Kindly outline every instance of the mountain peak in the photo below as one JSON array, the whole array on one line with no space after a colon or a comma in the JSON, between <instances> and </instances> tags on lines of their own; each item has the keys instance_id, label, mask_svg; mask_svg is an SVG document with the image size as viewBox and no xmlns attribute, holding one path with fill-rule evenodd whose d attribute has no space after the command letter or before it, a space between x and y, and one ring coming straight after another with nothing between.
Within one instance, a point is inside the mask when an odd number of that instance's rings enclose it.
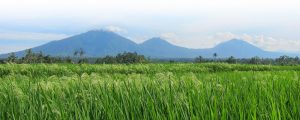
<instances>
[{"instance_id":1,"label":"mountain peak","mask_svg":"<svg viewBox=\"0 0 300 120\"><path fill-rule=\"evenodd\" d=\"M261 49L257 47L252 44L240 39L231 39L233 40L226 41L221 43L216 46L216 49L218 47L222 47L226 46L231 47L236 47L241 48L246 47L250 47L258 49Z\"/></svg>"},{"instance_id":2,"label":"mountain peak","mask_svg":"<svg viewBox=\"0 0 300 120\"><path fill-rule=\"evenodd\" d=\"M75 40L83 42L84 41L103 41L110 42L117 41L121 42L118 40L127 41L131 41L127 39L114 32L100 29L101 30L91 30L81 34L73 36L70 40L74 41Z\"/></svg>"},{"instance_id":3,"label":"mountain peak","mask_svg":"<svg viewBox=\"0 0 300 120\"><path fill-rule=\"evenodd\" d=\"M221 56L223 57L234 56L238 56L242 58L247 58L255 56L263 56L266 52L258 47L254 45L243 40L237 39L233 39L219 44L213 48L214 52L218 53L222 53Z\"/></svg>"},{"instance_id":4,"label":"mountain peak","mask_svg":"<svg viewBox=\"0 0 300 120\"><path fill-rule=\"evenodd\" d=\"M42 51L44 54L54 56L72 56L75 50L82 48L86 54L85 56L93 57L97 57L109 55L115 55L124 51L131 52L137 52L146 56L161 58L181 58L185 57L188 58L195 57L201 55L206 57L210 57L213 53L217 53L219 57L224 57L233 56L239 58L249 58L254 56L267 57L273 57L281 55L280 53L274 53L265 51L243 40L237 39L233 39L219 44L213 48L207 49L191 49L174 45L163 39L164 38L156 37L152 38L140 44L136 44L136 43L118 34L111 31L105 30L90 30L90 31L77 35L67 38L61 40L55 41L39 46L32 48L33 52L37 52ZM25 51L16 52L16 56L24 56ZM8 56L8 54L4 54L6 55L1 56Z\"/></svg>"},{"instance_id":5,"label":"mountain peak","mask_svg":"<svg viewBox=\"0 0 300 120\"><path fill-rule=\"evenodd\" d=\"M106 30L102 29L94 29L96 30L91 30L87 32L86 32L82 34L116 34L117 36L117 34L111 31Z\"/></svg>"},{"instance_id":6,"label":"mountain peak","mask_svg":"<svg viewBox=\"0 0 300 120\"><path fill-rule=\"evenodd\" d=\"M162 46L167 45L172 45L172 44L163 39L159 37L154 37L142 43L142 45L158 45Z\"/></svg>"},{"instance_id":7,"label":"mountain peak","mask_svg":"<svg viewBox=\"0 0 300 120\"><path fill-rule=\"evenodd\" d=\"M231 39L231 40L224 42L227 43L233 43L246 44L251 44L249 43L248 42L241 39Z\"/></svg>"}]
</instances>

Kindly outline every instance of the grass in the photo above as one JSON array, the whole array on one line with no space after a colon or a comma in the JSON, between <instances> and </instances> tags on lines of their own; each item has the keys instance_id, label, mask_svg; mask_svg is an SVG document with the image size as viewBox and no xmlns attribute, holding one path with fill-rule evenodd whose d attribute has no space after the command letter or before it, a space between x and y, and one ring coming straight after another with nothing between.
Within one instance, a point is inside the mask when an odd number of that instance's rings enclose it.
<instances>
[{"instance_id":1,"label":"grass","mask_svg":"<svg viewBox=\"0 0 300 120\"><path fill-rule=\"evenodd\" d=\"M42 64L32 65L0 65L0 119L67 119L174 119L263 119L300 119L300 66L269 66L214 64L166 64L124 65L82 65L60 64L46 65Z\"/></svg>"}]
</instances>

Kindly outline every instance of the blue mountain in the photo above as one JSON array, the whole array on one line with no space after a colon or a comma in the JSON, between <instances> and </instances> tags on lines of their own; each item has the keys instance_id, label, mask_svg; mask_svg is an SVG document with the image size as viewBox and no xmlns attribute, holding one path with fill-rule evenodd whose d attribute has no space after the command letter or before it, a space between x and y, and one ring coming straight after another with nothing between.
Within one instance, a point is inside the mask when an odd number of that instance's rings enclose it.
<instances>
[{"instance_id":1,"label":"blue mountain","mask_svg":"<svg viewBox=\"0 0 300 120\"><path fill-rule=\"evenodd\" d=\"M74 51L78 50L82 48L84 51L87 57L95 57L107 55L115 55L122 52L126 51L131 52L138 51L138 45L134 42L130 40L112 32L101 30L92 30L94 31L89 31L85 33L77 35L64 39L50 42L46 44L36 47L32 48L33 53L34 52L40 52L40 51L47 55L56 56L72 56L74 52ZM16 53L17 56L23 56L25 53L25 51L21 51Z\"/></svg>"},{"instance_id":2,"label":"blue mountain","mask_svg":"<svg viewBox=\"0 0 300 120\"><path fill-rule=\"evenodd\" d=\"M234 40L227 41L219 44L210 50L211 52L216 53L217 53L219 57L223 58L226 57L235 56L241 58L249 58L255 56L257 56L267 58L272 58L281 56L284 53L271 52L265 51L245 41L236 39L232 39Z\"/></svg>"},{"instance_id":3,"label":"blue mountain","mask_svg":"<svg viewBox=\"0 0 300 120\"><path fill-rule=\"evenodd\" d=\"M153 38L146 41L139 45L140 48L139 53L141 53L147 56L149 56L157 58L184 58L195 57L193 52L197 51L195 49L191 49L178 46L172 44L168 42L167 41L160 38Z\"/></svg>"},{"instance_id":4,"label":"blue mountain","mask_svg":"<svg viewBox=\"0 0 300 120\"><path fill-rule=\"evenodd\" d=\"M201 56L211 58L214 53L217 53L219 58L224 58L228 57L233 56L237 58L248 58L256 56L267 58L273 58L278 57L285 54L274 52L265 51L249 43L242 40L235 39L231 40L221 43L216 46L212 48L204 49L193 49L177 46L170 43L160 38L153 38L146 41L140 44L138 44L130 40L115 33L107 31L101 30L94 30L67 38L60 40L53 41L43 45L32 48L32 52L42 52L47 55L56 56L73 56L74 51L81 49L85 50L85 56L90 57L102 57L108 55L115 55L119 53L125 52L136 52L152 58L194 58L201 55ZM25 55L25 50L23 51L16 52L16 55L20 57ZM3 55L0 55L0 57L7 57L8 53ZM285 55L297 56L294 54L287 54Z\"/></svg>"}]
</instances>

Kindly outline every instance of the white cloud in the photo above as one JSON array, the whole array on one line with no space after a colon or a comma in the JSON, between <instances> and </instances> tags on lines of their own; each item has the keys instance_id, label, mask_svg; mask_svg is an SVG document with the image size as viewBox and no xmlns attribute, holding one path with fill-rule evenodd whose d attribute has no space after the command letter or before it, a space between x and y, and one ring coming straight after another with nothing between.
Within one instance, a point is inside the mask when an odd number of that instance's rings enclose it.
<instances>
[{"instance_id":1,"label":"white cloud","mask_svg":"<svg viewBox=\"0 0 300 120\"><path fill-rule=\"evenodd\" d=\"M165 33L162 33L160 36L161 38L166 40L170 42L170 43L179 44L183 44L181 43L185 41L182 41L180 37L175 33L169 32Z\"/></svg>"},{"instance_id":2,"label":"white cloud","mask_svg":"<svg viewBox=\"0 0 300 120\"><path fill-rule=\"evenodd\" d=\"M292 40L282 39L278 39L271 37L262 35L258 35L240 34L242 35L235 34L228 32L224 32L226 33L218 33L211 39L215 39L219 41L226 41L232 39L240 39L244 40L261 48L265 50L272 51L278 51L295 52L299 52L300 50L299 45L300 47L300 40Z\"/></svg>"},{"instance_id":3,"label":"white cloud","mask_svg":"<svg viewBox=\"0 0 300 120\"><path fill-rule=\"evenodd\" d=\"M276 38L262 35L250 35L245 33L243 34L236 34L229 32L221 32L211 35L206 35L208 36L203 35L199 35L185 38L181 38L177 35L173 33L164 33L160 36L172 43L176 44L176 45L185 47L190 48L211 48L220 43L223 42L233 39L239 39L247 41L247 42L267 51L273 51L294 52L300 52L300 40L276 39L278 38Z\"/></svg>"},{"instance_id":4,"label":"white cloud","mask_svg":"<svg viewBox=\"0 0 300 120\"><path fill-rule=\"evenodd\" d=\"M69 37L69 35L63 34L44 33L26 32L10 32L12 31L4 32L2 29L0 32L0 54L5 53L14 52L30 48L35 47L42 44L49 42L47 41L59 40ZM8 41L11 41L9 44Z\"/></svg>"},{"instance_id":5,"label":"white cloud","mask_svg":"<svg viewBox=\"0 0 300 120\"><path fill-rule=\"evenodd\" d=\"M118 25L123 26L109 26L105 27L107 30L119 33L140 42L151 37L160 36L175 44L182 46L196 48L207 48L212 47L218 43L234 38L242 38L250 42L267 50L275 50L296 51L300 48L298 40L300 40L298 31L300 31L300 15L299 0L25 0L2 0L0 3L0 28L15 31L22 31L26 30L33 31L47 30L54 31L56 30L62 33L80 33L92 28L108 25ZM16 32L4 33L0 32L0 39L48 40L57 40L68 36L64 34L60 34L27 32ZM141 35L136 28L142 31L155 31L153 32L145 32ZM121 27L126 25L126 30ZM229 32L221 32L223 31L231 31Z\"/></svg>"},{"instance_id":6,"label":"white cloud","mask_svg":"<svg viewBox=\"0 0 300 120\"><path fill-rule=\"evenodd\" d=\"M0 45L0 54L14 52L24 50L29 48L36 47L33 45Z\"/></svg>"},{"instance_id":7,"label":"white cloud","mask_svg":"<svg viewBox=\"0 0 300 120\"><path fill-rule=\"evenodd\" d=\"M254 43L258 46L265 49L265 50L272 51L277 51L294 52L300 52L300 47L299 49L300 44L300 40L293 40L281 39L277 39L270 37L261 36L257 36L253 39L248 41Z\"/></svg>"},{"instance_id":8,"label":"white cloud","mask_svg":"<svg viewBox=\"0 0 300 120\"><path fill-rule=\"evenodd\" d=\"M117 33L126 33L128 32L124 29L120 27L116 26L107 26L103 28L105 29L103 30L105 30Z\"/></svg>"},{"instance_id":9,"label":"white cloud","mask_svg":"<svg viewBox=\"0 0 300 120\"><path fill-rule=\"evenodd\" d=\"M130 40L131 40L139 44L144 42L152 38L153 36L152 37L145 35L135 35L137 36L125 37L128 38Z\"/></svg>"},{"instance_id":10,"label":"white cloud","mask_svg":"<svg viewBox=\"0 0 300 120\"><path fill-rule=\"evenodd\" d=\"M211 37L213 38L211 39L224 40L228 40L233 39L238 37L234 34L230 32L225 32L223 33L217 33Z\"/></svg>"},{"instance_id":11,"label":"white cloud","mask_svg":"<svg viewBox=\"0 0 300 120\"><path fill-rule=\"evenodd\" d=\"M0 32L0 41L3 40L30 40L43 41L58 40L68 37L69 35L64 34L60 34L44 33L27 32Z\"/></svg>"},{"instance_id":12,"label":"white cloud","mask_svg":"<svg viewBox=\"0 0 300 120\"><path fill-rule=\"evenodd\" d=\"M161 38L166 39L176 39L179 37L174 33L169 32L167 33L162 33L160 36Z\"/></svg>"}]
</instances>

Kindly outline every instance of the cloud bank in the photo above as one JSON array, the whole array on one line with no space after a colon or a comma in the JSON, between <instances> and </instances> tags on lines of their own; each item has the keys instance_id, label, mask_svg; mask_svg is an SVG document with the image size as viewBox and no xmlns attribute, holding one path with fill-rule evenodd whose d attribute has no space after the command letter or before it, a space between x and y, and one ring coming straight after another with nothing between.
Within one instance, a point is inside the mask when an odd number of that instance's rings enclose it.
<instances>
[{"instance_id":1,"label":"cloud bank","mask_svg":"<svg viewBox=\"0 0 300 120\"><path fill-rule=\"evenodd\" d=\"M0 41L3 40L27 40L42 41L46 41L59 40L70 36L67 35L65 34L60 34L46 33L42 33L26 32L0 32Z\"/></svg>"},{"instance_id":2,"label":"cloud bank","mask_svg":"<svg viewBox=\"0 0 300 120\"><path fill-rule=\"evenodd\" d=\"M275 51L300 51L299 43L300 39L299 33L300 29L300 0L28 0L24 1L20 0L4 0L0 1L0 45L4 46L1 39L25 40L42 41L55 40L69 36L78 34L93 29L104 29L118 33L139 43L151 38L160 36L177 45L192 48L207 48L212 47L218 43L234 38L241 38L266 50Z\"/></svg>"}]
</instances>

